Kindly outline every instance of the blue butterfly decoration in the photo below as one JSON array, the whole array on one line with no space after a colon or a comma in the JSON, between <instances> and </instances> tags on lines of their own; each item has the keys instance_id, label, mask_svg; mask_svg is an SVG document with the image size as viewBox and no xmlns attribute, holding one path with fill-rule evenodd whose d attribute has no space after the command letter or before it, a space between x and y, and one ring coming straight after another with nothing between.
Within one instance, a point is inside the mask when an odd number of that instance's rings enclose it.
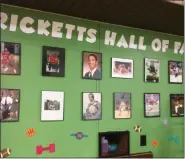
<instances>
[{"instance_id":1,"label":"blue butterfly decoration","mask_svg":"<svg viewBox=\"0 0 185 159\"><path fill-rule=\"evenodd\" d=\"M170 134L168 136L168 141L174 141L175 143L179 143L180 139L178 136L174 136Z\"/></svg>"}]
</instances>

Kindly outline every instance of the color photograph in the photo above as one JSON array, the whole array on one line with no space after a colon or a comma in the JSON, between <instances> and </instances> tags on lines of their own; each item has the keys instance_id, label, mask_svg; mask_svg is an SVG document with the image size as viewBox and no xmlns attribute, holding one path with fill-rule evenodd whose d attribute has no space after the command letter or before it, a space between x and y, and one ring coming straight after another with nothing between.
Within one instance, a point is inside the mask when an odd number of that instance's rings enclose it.
<instances>
[{"instance_id":1,"label":"color photograph","mask_svg":"<svg viewBox=\"0 0 185 159\"><path fill-rule=\"evenodd\" d=\"M83 115L82 119L85 120L101 120L102 116L101 99L101 93L84 93L82 94L83 102Z\"/></svg>"},{"instance_id":2,"label":"color photograph","mask_svg":"<svg viewBox=\"0 0 185 159\"><path fill-rule=\"evenodd\" d=\"M60 48L45 46L43 46L43 50L42 65L42 75L45 76L60 77L64 77L65 75L65 50L64 48Z\"/></svg>"},{"instance_id":3,"label":"color photograph","mask_svg":"<svg viewBox=\"0 0 185 159\"><path fill-rule=\"evenodd\" d=\"M20 103L20 90L18 89L1 89L1 101L0 114L0 118L1 122L10 122L19 121L19 117Z\"/></svg>"},{"instance_id":4,"label":"color photograph","mask_svg":"<svg viewBox=\"0 0 185 159\"><path fill-rule=\"evenodd\" d=\"M100 53L96 53L92 52L84 51L82 54L83 75L82 74L83 78L84 79L97 80L101 80L102 78L102 54Z\"/></svg>"},{"instance_id":5,"label":"color photograph","mask_svg":"<svg viewBox=\"0 0 185 159\"><path fill-rule=\"evenodd\" d=\"M158 93L145 93L144 96L144 116L147 117L160 117L160 94Z\"/></svg>"},{"instance_id":6,"label":"color photograph","mask_svg":"<svg viewBox=\"0 0 185 159\"><path fill-rule=\"evenodd\" d=\"M184 115L184 94L170 94L170 102L171 110L170 108L171 117L183 117Z\"/></svg>"},{"instance_id":7,"label":"color photograph","mask_svg":"<svg viewBox=\"0 0 185 159\"><path fill-rule=\"evenodd\" d=\"M112 58L112 77L123 78L133 78L134 75L133 70L134 72L133 68L134 68L133 64L133 60L129 59L116 58Z\"/></svg>"},{"instance_id":8,"label":"color photograph","mask_svg":"<svg viewBox=\"0 0 185 159\"><path fill-rule=\"evenodd\" d=\"M21 73L21 45L17 43L3 42L1 42L1 74L8 75L20 75Z\"/></svg>"},{"instance_id":9,"label":"color photograph","mask_svg":"<svg viewBox=\"0 0 185 159\"><path fill-rule=\"evenodd\" d=\"M145 78L144 80L145 82L158 83L160 78L160 60L155 59L151 59L145 58L144 63L144 67L145 73L144 77L145 75L144 79Z\"/></svg>"},{"instance_id":10,"label":"color photograph","mask_svg":"<svg viewBox=\"0 0 185 159\"><path fill-rule=\"evenodd\" d=\"M114 118L116 119L120 119L131 118L131 93L114 93Z\"/></svg>"},{"instance_id":11,"label":"color photograph","mask_svg":"<svg viewBox=\"0 0 185 159\"><path fill-rule=\"evenodd\" d=\"M41 121L63 121L64 119L64 92L50 91L42 91L42 98L41 115Z\"/></svg>"},{"instance_id":12,"label":"color photograph","mask_svg":"<svg viewBox=\"0 0 185 159\"><path fill-rule=\"evenodd\" d=\"M178 61L169 61L168 63L168 67L169 75L168 73L169 79L169 83L180 84L184 83L183 82L183 67L182 69L183 65L182 62Z\"/></svg>"}]
</instances>

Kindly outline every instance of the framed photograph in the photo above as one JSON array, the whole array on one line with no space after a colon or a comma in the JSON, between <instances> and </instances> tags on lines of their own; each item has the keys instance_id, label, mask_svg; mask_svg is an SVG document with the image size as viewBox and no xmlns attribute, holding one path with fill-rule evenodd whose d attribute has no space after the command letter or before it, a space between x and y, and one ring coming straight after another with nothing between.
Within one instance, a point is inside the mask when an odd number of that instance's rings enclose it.
<instances>
[{"instance_id":1,"label":"framed photograph","mask_svg":"<svg viewBox=\"0 0 185 159\"><path fill-rule=\"evenodd\" d=\"M83 74L82 72L83 79L100 80L102 79L102 54L100 53L98 53L85 51L82 54L82 62L83 72L82 70Z\"/></svg>"},{"instance_id":2,"label":"framed photograph","mask_svg":"<svg viewBox=\"0 0 185 159\"><path fill-rule=\"evenodd\" d=\"M101 120L102 116L102 103L101 99L102 101L101 93L82 93L83 103L83 114L82 119L85 120Z\"/></svg>"},{"instance_id":3,"label":"framed photograph","mask_svg":"<svg viewBox=\"0 0 185 159\"><path fill-rule=\"evenodd\" d=\"M64 92L52 91L42 91L42 98L41 115L41 121L63 121L64 119Z\"/></svg>"},{"instance_id":4,"label":"framed photograph","mask_svg":"<svg viewBox=\"0 0 185 159\"><path fill-rule=\"evenodd\" d=\"M160 60L156 59L152 59L146 58L144 60L144 72L145 70L144 75L144 81L147 82L155 83L159 83L160 77Z\"/></svg>"},{"instance_id":5,"label":"framed photograph","mask_svg":"<svg viewBox=\"0 0 185 159\"><path fill-rule=\"evenodd\" d=\"M43 46L42 64L42 75L45 76L60 77L64 77L65 75L65 50L64 48L60 48L45 46Z\"/></svg>"},{"instance_id":6,"label":"framed photograph","mask_svg":"<svg viewBox=\"0 0 185 159\"><path fill-rule=\"evenodd\" d=\"M114 93L114 118L117 119L126 119L131 118L131 93L126 93L122 92L124 93Z\"/></svg>"},{"instance_id":7,"label":"framed photograph","mask_svg":"<svg viewBox=\"0 0 185 159\"><path fill-rule=\"evenodd\" d=\"M144 96L144 116L147 117L160 117L160 94L158 93L145 93Z\"/></svg>"},{"instance_id":8,"label":"framed photograph","mask_svg":"<svg viewBox=\"0 0 185 159\"><path fill-rule=\"evenodd\" d=\"M112 59L112 77L123 78L133 78L134 75L133 71L134 72L133 60L131 59L114 58L112 58Z\"/></svg>"},{"instance_id":9,"label":"framed photograph","mask_svg":"<svg viewBox=\"0 0 185 159\"><path fill-rule=\"evenodd\" d=\"M20 101L20 90L18 89L3 89L2 87L1 92L1 99L0 116L0 121L3 122L18 122L19 120Z\"/></svg>"},{"instance_id":10,"label":"framed photograph","mask_svg":"<svg viewBox=\"0 0 185 159\"><path fill-rule=\"evenodd\" d=\"M168 61L168 70L169 74L168 72L169 83L180 84L184 83L183 82L183 63L179 61Z\"/></svg>"},{"instance_id":11,"label":"framed photograph","mask_svg":"<svg viewBox=\"0 0 185 159\"><path fill-rule=\"evenodd\" d=\"M184 115L184 94L170 94L170 102L171 110L170 108L171 117L183 117Z\"/></svg>"},{"instance_id":12,"label":"framed photograph","mask_svg":"<svg viewBox=\"0 0 185 159\"><path fill-rule=\"evenodd\" d=\"M5 42L1 42L1 74L8 75L20 75L21 73L21 44L17 43Z\"/></svg>"}]
</instances>

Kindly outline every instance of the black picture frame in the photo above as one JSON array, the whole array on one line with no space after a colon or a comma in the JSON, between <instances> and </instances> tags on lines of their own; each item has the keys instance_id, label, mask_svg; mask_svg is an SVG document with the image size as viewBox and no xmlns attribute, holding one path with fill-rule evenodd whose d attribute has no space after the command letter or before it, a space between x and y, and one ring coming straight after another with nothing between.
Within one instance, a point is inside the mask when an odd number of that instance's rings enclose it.
<instances>
[{"instance_id":1,"label":"black picture frame","mask_svg":"<svg viewBox=\"0 0 185 159\"><path fill-rule=\"evenodd\" d=\"M102 93L100 92L82 92L82 120L85 121L100 120L102 120ZM100 118L97 118L85 119L84 115L84 111L85 113L84 108L85 110L84 106L84 102L85 104L84 99L84 94L88 94L89 97L89 94L94 94L92 95L97 94L101 95L100 96L101 101L98 101L100 105L101 109L100 107L100 113L98 113L100 116ZM87 113L87 111L85 114L88 115L88 114L91 115L92 114L93 116L93 113L89 113L91 112ZM95 99L96 100L96 97L94 97ZM96 101L93 103L98 102ZM94 104L93 105L94 107Z\"/></svg>"},{"instance_id":2,"label":"black picture frame","mask_svg":"<svg viewBox=\"0 0 185 159\"><path fill-rule=\"evenodd\" d=\"M132 94L129 92L114 92L113 95L113 118L117 120L118 119L131 119L132 117ZM116 102L116 94L119 94L117 93L122 94L129 94L130 96L129 101L130 105L130 109L128 110L129 114L129 117L116 118L116 112L115 108Z\"/></svg>"},{"instance_id":3,"label":"black picture frame","mask_svg":"<svg viewBox=\"0 0 185 159\"><path fill-rule=\"evenodd\" d=\"M144 93L144 117L147 118L160 117L160 108L161 110L160 105L161 107L160 102L161 104L160 99L160 93ZM159 110L158 108L159 112L159 115L155 115L147 116L146 113L147 109L146 111L146 95L158 95L159 97L158 101L159 99L159 104L158 102L159 106ZM153 101L151 101L151 104L155 104L155 102ZM152 108L150 111L151 111L154 109ZM152 107L153 107L153 106L152 105Z\"/></svg>"},{"instance_id":4,"label":"black picture frame","mask_svg":"<svg viewBox=\"0 0 185 159\"><path fill-rule=\"evenodd\" d=\"M17 68L13 67L12 68L12 73L8 72L6 73L2 73L2 70L0 70L0 74L3 75L16 75L14 76L18 75L17 76L21 75L21 44L19 43L11 42L1 41L1 49L3 49L2 45L3 47L2 43L4 43L4 45L9 45L10 48L8 50L9 54L14 54L14 57L10 56L12 60L13 57L14 62L13 62L16 66L17 62L18 64ZM15 53L15 50L12 50L16 48L12 48L11 45L17 45L19 46L19 50L18 53ZM3 59L1 58L1 64L3 63ZM2 50L0 50L1 51L1 55L2 57ZM5 62L7 63L5 59L4 62ZM19 57L18 59L16 58ZM18 69L18 73L17 71ZM2 65L1 66L2 68Z\"/></svg>"},{"instance_id":5,"label":"black picture frame","mask_svg":"<svg viewBox=\"0 0 185 159\"><path fill-rule=\"evenodd\" d=\"M82 54L82 79L93 80L102 80L102 53L96 52L87 51L83 51ZM93 57L96 58L98 63L98 65L95 72L94 72L92 77L90 77L90 71L85 71L85 65L89 62L85 62L84 58L85 59L89 59L88 58L89 55L95 56ZM89 68L86 70L90 70ZM85 57L86 56L88 57Z\"/></svg>"},{"instance_id":6,"label":"black picture frame","mask_svg":"<svg viewBox=\"0 0 185 159\"><path fill-rule=\"evenodd\" d=\"M11 95L11 96L10 96L13 103L9 105L9 104L6 104L10 106L5 108L9 108L5 110L4 111L3 113L3 104L1 105L0 110L0 122L19 122L20 116L20 89L14 89L6 88L2 88L0 89L1 97L1 103L3 103L3 93L2 91L4 90L9 92L9 96L11 92L14 91L18 91L18 100L17 98L15 99L13 98L12 100L12 93ZM15 120L1 120L3 116L10 116L13 115L17 115L17 119ZM18 104L17 109L15 109L15 107L13 108L12 106L16 106L12 104L14 104L14 102ZM17 99L18 101L18 102L16 101ZM12 115L11 113L12 110ZM7 103L7 101L5 102Z\"/></svg>"},{"instance_id":7,"label":"black picture frame","mask_svg":"<svg viewBox=\"0 0 185 159\"><path fill-rule=\"evenodd\" d=\"M42 76L59 77L65 77L65 48L53 47L47 46L43 46L42 49ZM50 56L53 54L54 54L54 56ZM51 55L46 55L49 54ZM55 71L58 70L57 72ZM48 54L47 52L48 50Z\"/></svg>"},{"instance_id":8,"label":"black picture frame","mask_svg":"<svg viewBox=\"0 0 185 159\"><path fill-rule=\"evenodd\" d=\"M173 117L184 117L184 94L170 94L170 116ZM175 105L176 99L180 104L177 106L177 111L179 112L173 112L176 111L174 108L175 107L174 103ZM180 113L183 112L182 114ZM181 105L182 103L182 107ZM183 101L180 101L181 100Z\"/></svg>"},{"instance_id":9,"label":"black picture frame","mask_svg":"<svg viewBox=\"0 0 185 159\"><path fill-rule=\"evenodd\" d=\"M168 63L168 83L171 84L183 84L183 72L184 74L183 66L183 62L181 61L177 61L169 60ZM182 81L180 82L172 82L171 79L170 75L171 77L170 63L177 63L175 64L181 63L182 67L181 65L182 69L181 67L182 73ZM173 67L172 71L174 69ZM176 75L175 74L175 76L176 76Z\"/></svg>"}]
</instances>

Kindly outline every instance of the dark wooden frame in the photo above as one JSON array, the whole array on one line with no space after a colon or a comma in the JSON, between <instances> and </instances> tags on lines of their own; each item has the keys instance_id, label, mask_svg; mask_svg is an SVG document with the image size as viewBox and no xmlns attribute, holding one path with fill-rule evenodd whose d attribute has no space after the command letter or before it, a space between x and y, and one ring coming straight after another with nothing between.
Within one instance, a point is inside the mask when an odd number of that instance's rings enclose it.
<instances>
[{"instance_id":1,"label":"dark wooden frame","mask_svg":"<svg viewBox=\"0 0 185 159\"><path fill-rule=\"evenodd\" d=\"M102 93L100 92L82 92L82 120L85 121L91 121L98 120L96 121L101 120L102 120ZM95 93L99 93L101 96L101 118L99 119L84 119L83 116L83 96L85 93L89 93L87 94L92 93L92 94Z\"/></svg>"},{"instance_id":2,"label":"dark wooden frame","mask_svg":"<svg viewBox=\"0 0 185 159\"><path fill-rule=\"evenodd\" d=\"M118 120L121 119L131 119L132 117L132 94L128 92L114 92L113 95L113 118L117 120L118 119ZM131 104L130 109L131 107L130 112L130 118L119 118L115 118L115 97L116 93L126 93L130 94L130 106Z\"/></svg>"},{"instance_id":3,"label":"dark wooden frame","mask_svg":"<svg viewBox=\"0 0 185 159\"><path fill-rule=\"evenodd\" d=\"M7 123L12 122L19 122L20 116L20 98L21 100L20 95L21 94L20 91L21 93L20 89L10 89L8 88L9 89L5 88L0 88L0 92L2 90L11 90L9 91L14 90L16 91L17 90L19 91L19 102L18 115L18 119L16 120L9 120L3 121L5 120L1 121L0 119L0 122L6 123L7 121Z\"/></svg>"},{"instance_id":4,"label":"dark wooden frame","mask_svg":"<svg viewBox=\"0 0 185 159\"><path fill-rule=\"evenodd\" d=\"M0 75L10 75L17 76L21 75L21 55L22 57L21 48L21 43L10 42L2 41L1 41L1 43L5 43L16 44L20 45L20 49L19 52L20 50L19 57L19 73L13 74L11 74L7 73L9 74L3 73L2 74L0 70ZM0 51L1 51L1 50L0 49Z\"/></svg>"},{"instance_id":5,"label":"dark wooden frame","mask_svg":"<svg viewBox=\"0 0 185 159\"><path fill-rule=\"evenodd\" d=\"M144 116L145 118L149 118L160 117L161 104L160 97L160 93L144 93ZM159 115L157 116L147 116L145 112L146 110L145 96L147 94L158 94L159 96Z\"/></svg>"}]
</instances>

